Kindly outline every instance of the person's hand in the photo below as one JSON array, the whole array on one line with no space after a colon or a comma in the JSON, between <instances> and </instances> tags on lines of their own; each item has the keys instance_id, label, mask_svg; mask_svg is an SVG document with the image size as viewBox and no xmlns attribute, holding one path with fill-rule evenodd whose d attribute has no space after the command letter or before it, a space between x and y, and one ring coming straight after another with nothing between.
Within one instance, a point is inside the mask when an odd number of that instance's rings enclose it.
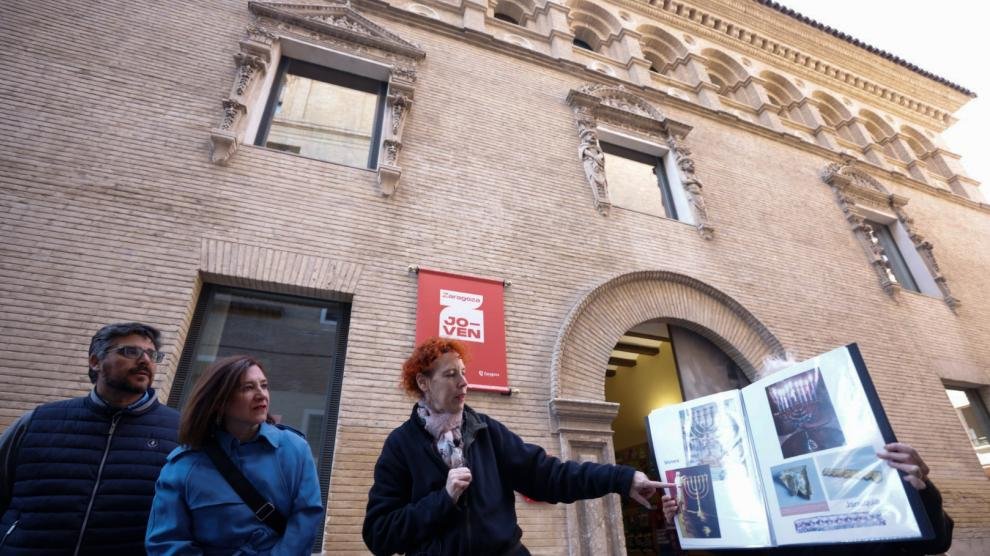
<instances>
[{"instance_id":1,"label":"person's hand","mask_svg":"<svg viewBox=\"0 0 990 556\"><path fill-rule=\"evenodd\" d=\"M883 451L877 452L877 456L881 459L886 460L889 466L907 473L902 478L916 489L921 491L927 487L925 481L929 472L929 468L918 453L912 446L902 443L891 443L885 445Z\"/></svg>"},{"instance_id":2,"label":"person's hand","mask_svg":"<svg viewBox=\"0 0 990 556\"><path fill-rule=\"evenodd\" d=\"M648 499L654 495L658 489L666 488L675 486L675 484L652 481L642 472L636 471L634 475L629 495L629 497L638 502L648 509L653 509Z\"/></svg>"},{"instance_id":3,"label":"person's hand","mask_svg":"<svg viewBox=\"0 0 990 556\"><path fill-rule=\"evenodd\" d=\"M668 494L662 495L662 508L665 519L668 524L673 522L674 517L679 510L679 506L677 500Z\"/></svg>"},{"instance_id":4,"label":"person's hand","mask_svg":"<svg viewBox=\"0 0 990 556\"><path fill-rule=\"evenodd\" d=\"M462 493L467 489L471 482L472 478L470 469L466 467L457 467L449 470L446 485L446 491L454 503L457 503Z\"/></svg>"}]
</instances>

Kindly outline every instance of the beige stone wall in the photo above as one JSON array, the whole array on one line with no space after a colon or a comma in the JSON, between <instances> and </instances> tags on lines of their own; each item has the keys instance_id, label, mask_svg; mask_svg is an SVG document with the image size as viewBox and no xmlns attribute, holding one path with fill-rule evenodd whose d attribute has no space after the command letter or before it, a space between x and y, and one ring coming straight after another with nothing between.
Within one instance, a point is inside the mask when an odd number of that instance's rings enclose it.
<instances>
[{"instance_id":1,"label":"beige stone wall","mask_svg":"<svg viewBox=\"0 0 990 556\"><path fill-rule=\"evenodd\" d=\"M548 410L554 350L569 313L590 291L618 276L641 271L673 272L708 284L742 306L786 348L801 358L850 342L858 341L898 437L919 447L931 466L961 539L977 547L990 544L990 486L940 385L940 377L990 385L990 251L990 209L927 191L910 180L874 173L891 190L910 199L905 210L935 247L935 254L961 308L954 314L941 299L905 292L893 298L884 292L820 172L833 159L828 152L654 93L646 94L667 116L695 127L688 136L716 238L706 242L692 226L614 207L607 218L598 214L577 152L578 136L566 93L602 76L464 39L459 30L410 16L407 22L365 11L369 17L428 52L419 68L415 103L404 130L401 187L390 199L377 194L376 174L254 147L242 147L225 168L209 163L208 136L221 117L220 102L234 79L233 55L250 19L245 2L198 2L179 9L162 3L102 2L98 6L38 0L5 4L0 22L2 117L0 142L0 255L0 426L41 402L80 394L88 388L84 359L89 336L104 322L144 320L164 329L168 356L158 383L167 392L202 280L353 301L325 544L328 554L365 553L360 531L373 465L385 435L407 417L411 402L396 388L397 371L415 336L416 277L406 270L413 265L512 280L505 297L508 361L513 397L474 393L469 403L556 454L562 448L552 433ZM535 554L563 554L567 529L564 507L518 502L524 541ZM635 298L616 300L617 321L640 304ZM695 300L685 293L675 304L690 309ZM759 346L733 346L743 353L760 353Z\"/></svg>"}]
</instances>

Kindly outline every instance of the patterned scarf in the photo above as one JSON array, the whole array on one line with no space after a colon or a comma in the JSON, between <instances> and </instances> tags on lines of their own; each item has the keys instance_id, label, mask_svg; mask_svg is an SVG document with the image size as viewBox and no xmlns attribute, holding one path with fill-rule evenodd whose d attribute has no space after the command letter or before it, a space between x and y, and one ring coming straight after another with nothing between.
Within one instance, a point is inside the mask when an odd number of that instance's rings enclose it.
<instances>
[{"instance_id":1,"label":"patterned scarf","mask_svg":"<svg viewBox=\"0 0 990 556\"><path fill-rule=\"evenodd\" d=\"M421 400L417 403L417 414L426 429L435 440L437 449L444 462L451 468L460 467L464 465L462 446L462 437L461 426L463 418L463 411L454 414L437 412L429 408L425 401Z\"/></svg>"}]
</instances>

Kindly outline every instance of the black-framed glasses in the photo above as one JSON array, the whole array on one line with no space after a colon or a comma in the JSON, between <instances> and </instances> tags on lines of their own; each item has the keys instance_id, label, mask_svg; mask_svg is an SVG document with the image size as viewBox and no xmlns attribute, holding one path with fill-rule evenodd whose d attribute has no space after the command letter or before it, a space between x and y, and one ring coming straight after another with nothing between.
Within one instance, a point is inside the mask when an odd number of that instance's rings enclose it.
<instances>
[{"instance_id":1,"label":"black-framed glasses","mask_svg":"<svg viewBox=\"0 0 990 556\"><path fill-rule=\"evenodd\" d=\"M143 355L147 355L151 362L160 363L164 360L165 356L164 352L151 349L146 349L135 346L127 345L115 346L107 349L105 353L114 352L128 359L137 360Z\"/></svg>"}]
</instances>

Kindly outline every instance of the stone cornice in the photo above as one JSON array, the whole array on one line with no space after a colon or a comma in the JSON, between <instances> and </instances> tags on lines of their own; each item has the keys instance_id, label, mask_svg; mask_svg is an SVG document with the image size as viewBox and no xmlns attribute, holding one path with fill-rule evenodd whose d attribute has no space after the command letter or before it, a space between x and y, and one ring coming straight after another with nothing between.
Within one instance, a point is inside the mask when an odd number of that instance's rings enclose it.
<instances>
[{"instance_id":1,"label":"stone cornice","mask_svg":"<svg viewBox=\"0 0 990 556\"><path fill-rule=\"evenodd\" d=\"M592 81L615 86L623 85L653 102L672 106L695 115L737 127L760 136L820 155L824 161L841 162L845 155L799 138L792 134L775 131L757 123L751 122L724 110L714 110L688 100L651 87L645 87L589 69L582 63L555 58L550 55L499 40L491 36L414 13L391 5L382 0L350 0L353 6L371 11L377 15L401 24L409 25L463 40L478 47L496 49L503 54L571 75L583 81ZM903 186L938 197L946 201L961 205L990 214L990 204L975 201L913 179L906 175L890 171L874 166L870 166L874 174Z\"/></svg>"},{"instance_id":2,"label":"stone cornice","mask_svg":"<svg viewBox=\"0 0 990 556\"><path fill-rule=\"evenodd\" d=\"M776 37L786 31L786 25L769 26L768 16L776 16L793 26L786 16L761 5L719 2L716 6L714 0L698 0L694 6L675 0L664 0L651 5L635 0L609 0L614 4L630 9L725 45L732 50L745 53L793 74L828 85L832 89L861 98L872 104L880 100L885 108L921 125L942 131L955 121L951 114L969 100L968 96L932 81L933 86L924 91L916 84L918 74L897 66L878 56L862 56L861 50L829 36L827 42L835 42L843 48L856 49L845 55L835 49L826 53L829 58L842 57L843 65L856 68L858 72L849 71L825 60L825 56L811 55L813 51L822 49L819 43L799 34L788 37L790 43L806 47L800 49L769 37L771 31ZM884 77L910 88L914 87L921 96L942 100L957 99L942 107L937 107L860 76L878 73L873 61L890 63L892 71L885 72ZM728 21L724 13L730 13L742 21L747 21L751 24L747 27ZM718 15L695 6L718 7ZM907 79L902 73L911 73ZM759 27L768 27L770 32L764 30Z\"/></svg>"}]
</instances>

